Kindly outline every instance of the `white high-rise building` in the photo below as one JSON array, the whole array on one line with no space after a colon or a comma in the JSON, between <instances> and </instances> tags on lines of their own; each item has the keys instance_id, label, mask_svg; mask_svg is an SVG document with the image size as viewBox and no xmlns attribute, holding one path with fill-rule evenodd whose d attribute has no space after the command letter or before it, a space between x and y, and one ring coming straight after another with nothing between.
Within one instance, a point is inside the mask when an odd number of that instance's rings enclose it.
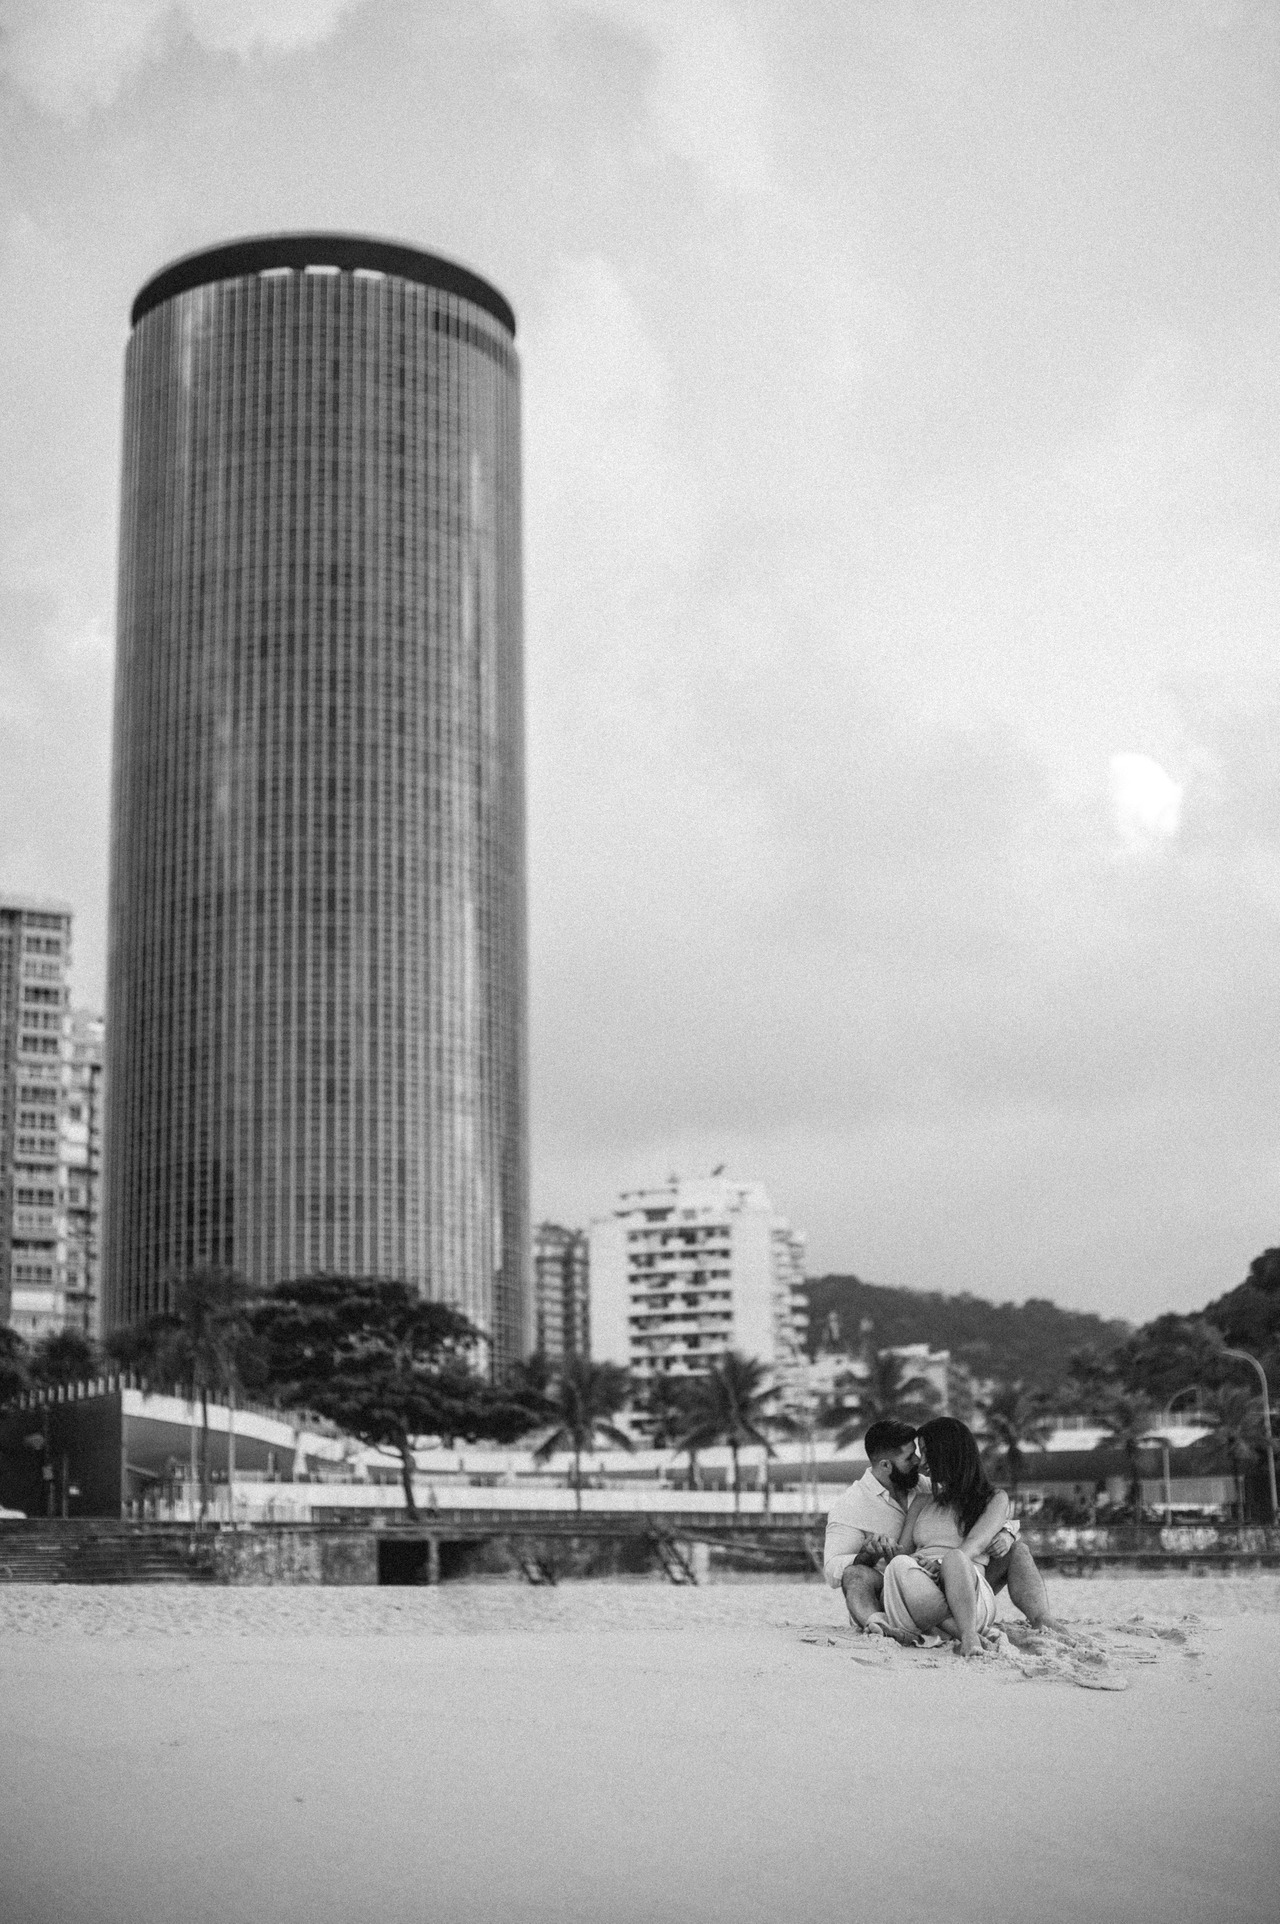
<instances>
[{"instance_id":1,"label":"white high-rise building","mask_svg":"<svg viewBox=\"0 0 1280 1924\"><path fill-rule=\"evenodd\" d=\"M101 1117L102 1018L68 1008L72 913L68 904L8 895L0 899L0 1316L30 1342L69 1327L94 1335L97 1329Z\"/></svg>"},{"instance_id":2,"label":"white high-rise building","mask_svg":"<svg viewBox=\"0 0 1280 1924\"><path fill-rule=\"evenodd\" d=\"M685 1375L704 1371L731 1349L760 1360L782 1382L792 1376L802 1356L806 1324L804 1240L773 1208L761 1185L715 1177L671 1180L660 1187L623 1192L612 1214L590 1225L590 1319L592 1360L618 1362L642 1384L657 1374Z\"/></svg>"},{"instance_id":3,"label":"white high-rise building","mask_svg":"<svg viewBox=\"0 0 1280 1924\"><path fill-rule=\"evenodd\" d=\"M69 1015L64 1036L63 1107L61 1130L60 1198L65 1218L65 1324L96 1337L100 1332L100 1259L104 1019L95 1012L74 1008Z\"/></svg>"}]
</instances>

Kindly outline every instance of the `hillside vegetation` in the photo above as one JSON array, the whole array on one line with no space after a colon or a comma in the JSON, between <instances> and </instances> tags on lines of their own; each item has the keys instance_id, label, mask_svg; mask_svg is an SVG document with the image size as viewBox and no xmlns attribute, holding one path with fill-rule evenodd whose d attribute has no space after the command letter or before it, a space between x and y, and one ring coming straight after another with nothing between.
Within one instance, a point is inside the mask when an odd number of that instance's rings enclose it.
<instances>
[{"instance_id":1,"label":"hillside vegetation","mask_svg":"<svg viewBox=\"0 0 1280 1924\"><path fill-rule=\"evenodd\" d=\"M829 1275L808 1281L810 1352L815 1353L833 1313L838 1320L840 1349L857 1350L864 1318L873 1323L868 1342L875 1350L921 1343L951 1352L953 1359L964 1362L976 1377L1022 1382L1047 1391L1059 1390L1066 1380L1072 1353L1090 1347L1104 1354L1116 1349L1133 1333L1128 1323L1061 1308L1042 1298L998 1305L966 1293L948 1295L866 1283L855 1276Z\"/></svg>"}]
</instances>

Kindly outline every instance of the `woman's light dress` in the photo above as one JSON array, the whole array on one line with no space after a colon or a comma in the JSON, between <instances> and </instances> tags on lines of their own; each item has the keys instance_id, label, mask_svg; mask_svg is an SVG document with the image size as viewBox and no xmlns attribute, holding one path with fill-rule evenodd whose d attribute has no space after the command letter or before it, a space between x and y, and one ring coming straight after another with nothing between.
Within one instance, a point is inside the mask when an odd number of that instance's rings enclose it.
<instances>
[{"instance_id":1,"label":"woman's light dress","mask_svg":"<svg viewBox=\"0 0 1280 1924\"><path fill-rule=\"evenodd\" d=\"M934 1579L922 1566L918 1558L940 1559L945 1550L959 1548L963 1539L954 1513L947 1507L927 1497L915 1517L913 1552L892 1558L885 1572L881 1607L892 1628L903 1636L920 1638L924 1636L910 1610L909 1599L913 1590L920 1597L922 1580L932 1584ZM988 1552L984 1551L971 1561L976 1589L978 1633L993 1627L997 1613L997 1602L984 1573Z\"/></svg>"}]
</instances>

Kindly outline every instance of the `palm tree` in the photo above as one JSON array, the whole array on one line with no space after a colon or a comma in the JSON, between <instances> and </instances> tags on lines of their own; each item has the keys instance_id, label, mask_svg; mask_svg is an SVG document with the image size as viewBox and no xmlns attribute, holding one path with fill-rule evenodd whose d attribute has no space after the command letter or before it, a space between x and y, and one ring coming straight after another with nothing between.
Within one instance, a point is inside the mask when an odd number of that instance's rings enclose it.
<instances>
[{"instance_id":1,"label":"palm tree","mask_svg":"<svg viewBox=\"0 0 1280 1924\"><path fill-rule=\"evenodd\" d=\"M934 1386L919 1373L907 1377L904 1359L889 1348L874 1352L868 1374L857 1386L857 1413L842 1426L834 1439L838 1450L859 1439L873 1423L888 1418L897 1418L904 1421L922 1421L937 1408L940 1399Z\"/></svg>"},{"instance_id":2,"label":"palm tree","mask_svg":"<svg viewBox=\"0 0 1280 1924\"><path fill-rule=\"evenodd\" d=\"M639 1394L639 1407L648 1429L650 1446L655 1449L679 1453L682 1447L681 1438L688 1421L690 1397L695 1378L658 1371L653 1374ZM698 1488L697 1448L689 1452L689 1488Z\"/></svg>"},{"instance_id":3,"label":"palm tree","mask_svg":"<svg viewBox=\"0 0 1280 1924\"><path fill-rule=\"evenodd\" d=\"M627 1399L631 1385L626 1371L611 1363L595 1363L576 1355L566 1358L549 1389L541 1398L543 1414L550 1418L553 1428L533 1452L535 1460L545 1461L560 1450L571 1449L574 1461L574 1485L577 1510L582 1508L581 1455L591 1447L597 1436L629 1451L633 1448L632 1440L611 1421Z\"/></svg>"},{"instance_id":4,"label":"palm tree","mask_svg":"<svg viewBox=\"0 0 1280 1924\"><path fill-rule=\"evenodd\" d=\"M640 1397L640 1407L647 1424L652 1448L666 1450L676 1446L687 1417L690 1378L657 1371L651 1378Z\"/></svg>"},{"instance_id":5,"label":"palm tree","mask_svg":"<svg viewBox=\"0 0 1280 1924\"><path fill-rule=\"evenodd\" d=\"M1042 1448L1054 1422L1039 1393L1028 1391L1020 1380L998 1386L980 1410L997 1453L1003 1456L1009 1475L1011 1501L1016 1504L1026 1445Z\"/></svg>"},{"instance_id":6,"label":"palm tree","mask_svg":"<svg viewBox=\"0 0 1280 1924\"><path fill-rule=\"evenodd\" d=\"M0 1410L32 1387L29 1348L20 1335L6 1325L0 1324Z\"/></svg>"},{"instance_id":7,"label":"palm tree","mask_svg":"<svg viewBox=\"0 0 1280 1924\"><path fill-rule=\"evenodd\" d=\"M1102 1399L1095 1411L1104 1430L1098 1446L1110 1445L1123 1451L1128 1464L1130 1497L1135 1522L1141 1521L1141 1479L1140 1452L1143 1446L1151 1442L1153 1429L1159 1419L1159 1409L1142 1394L1120 1390Z\"/></svg>"},{"instance_id":8,"label":"palm tree","mask_svg":"<svg viewBox=\"0 0 1280 1924\"><path fill-rule=\"evenodd\" d=\"M249 1322L250 1294L245 1282L235 1271L203 1267L178 1278L171 1287L171 1308L152 1315L143 1325L118 1332L110 1341L111 1352L118 1360L154 1383L188 1383L201 1403L200 1479L200 1524L205 1522L209 1489L208 1405L210 1391L238 1385L255 1349Z\"/></svg>"},{"instance_id":9,"label":"palm tree","mask_svg":"<svg viewBox=\"0 0 1280 1924\"><path fill-rule=\"evenodd\" d=\"M1249 1390L1236 1386L1226 1386L1215 1391L1206 1408L1213 1420L1210 1432L1200 1441L1203 1446L1218 1445L1225 1453L1230 1463L1236 1488L1238 1525L1243 1525L1245 1509L1245 1479L1247 1471L1258 1458L1263 1434L1257 1399Z\"/></svg>"},{"instance_id":10,"label":"palm tree","mask_svg":"<svg viewBox=\"0 0 1280 1924\"><path fill-rule=\"evenodd\" d=\"M739 1450L744 1446L762 1446L767 1460L774 1454L763 1425L779 1419L767 1417L765 1409L777 1392L766 1382L763 1363L730 1350L706 1373L690 1378L686 1419L679 1436L679 1447L689 1451L691 1467L696 1451L727 1442L733 1462L735 1516L740 1510Z\"/></svg>"},{"instance_id":11,"label":"palm tree","mask_svg":"<svg viewBox=\"0 0 1280 1924\"><path fill-rule=\"evenodd\" d=\"M96 1345L83 1331L68 1327L45 1335L38 1340L32 1352L29 1366L33 1382L42 1387L88 1381L98 1374L100 1360Z\"/></svg>"}]
</instances>

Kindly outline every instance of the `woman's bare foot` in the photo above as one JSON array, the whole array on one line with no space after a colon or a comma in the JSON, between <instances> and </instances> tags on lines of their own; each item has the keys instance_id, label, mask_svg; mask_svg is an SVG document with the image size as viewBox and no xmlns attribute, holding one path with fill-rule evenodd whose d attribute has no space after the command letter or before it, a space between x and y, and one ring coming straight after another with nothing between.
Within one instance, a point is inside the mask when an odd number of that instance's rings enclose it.
<instances>
[{"instance_id":1,"label":"woman's bare foot","mask_svg":"<svg viewBox=\"0 0 1280 1924\"><path fill-rule=\"evenodd\" d=\"M985 1656L986 1652L979 1636L974 1634L969 1636L961 1638L960 1651L962 1658L966 1659L979 1658Z\"/></svg>"}]
</instances>

